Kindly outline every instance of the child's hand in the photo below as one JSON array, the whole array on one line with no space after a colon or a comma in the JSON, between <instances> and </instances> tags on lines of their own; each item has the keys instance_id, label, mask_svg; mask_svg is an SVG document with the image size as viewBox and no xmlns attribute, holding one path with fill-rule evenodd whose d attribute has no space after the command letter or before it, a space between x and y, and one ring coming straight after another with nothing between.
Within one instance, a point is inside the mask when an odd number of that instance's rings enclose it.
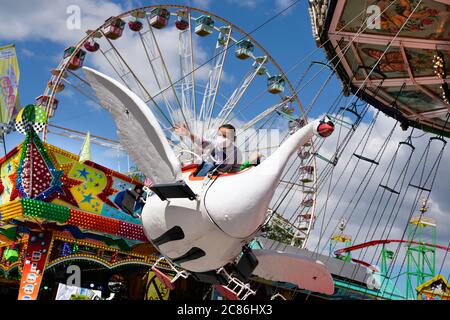
<instances>
[{"instance_id":1,"label":"child's hand","mask_svg":"<svg viewBox=\"0 0 450 320\"><path fill-rule=\"evenodd\" d=\"M256 152L252 153L249 159L250 164L259 164L260 160L261 162L262 155L260 153Z\"/></svg>"}]
</instances>

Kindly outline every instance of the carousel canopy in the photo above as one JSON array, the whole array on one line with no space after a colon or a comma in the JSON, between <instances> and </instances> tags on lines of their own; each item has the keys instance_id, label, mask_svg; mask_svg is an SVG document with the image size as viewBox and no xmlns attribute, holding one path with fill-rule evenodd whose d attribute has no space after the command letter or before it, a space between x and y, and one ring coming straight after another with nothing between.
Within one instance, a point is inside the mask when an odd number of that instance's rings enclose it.
<instances>
[{"instance_id":1,"label":"carousel canopy","mask_svg":"<svg viewBox=\"0 0 450 320\"><path fill-rule=\"evenodd\" d=\"M450 0L373 0L369 1L349 0L310 0L310 11L313 27L313 34L319 46L323 46L329 60L334 67L347 93L351 92L402 123L403 127L412 126L428 131L450 136L450 124L448 118L448 74L450 74L450 29L449 25L450 11Z\"/></svg>"}]
</instances>

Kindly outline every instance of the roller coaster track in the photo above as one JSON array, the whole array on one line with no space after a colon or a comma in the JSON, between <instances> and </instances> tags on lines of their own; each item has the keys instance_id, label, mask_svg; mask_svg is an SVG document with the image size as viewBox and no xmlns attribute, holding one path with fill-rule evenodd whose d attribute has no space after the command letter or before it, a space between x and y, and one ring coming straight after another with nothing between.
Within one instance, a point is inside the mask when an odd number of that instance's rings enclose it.
<instances>
[{"instance_id":1,"label":"roller coaster track","mask_svg":"<svg viewBox=\"0 0 450 320\"><path fill-rule=\"evenodd\" d=\"M396 240L386 239L384 240L374 240L364 243L344 248L335 251L334 254L337 255L341 255L341 254L353 251L362 249L367 247L376 246L384 244L395 243L402 243L411 244L424 245L430 247L432 247L450 252L450 247L448 247L432 244L414 241L402 240Z\"/></svg>"},{"instance_id":2,"label":"roller coaster track","mask_svg":"<svg viewBox=\"0 0 450 320\"><path fill-rule=\"evenodd\" d=\"M344 248L334 251L334 254L337 256L350 252L362 249L368 247L382 245L392 243L404 243L410 245L414 244L417 245L424 245L429 247L433 247L437 249L444 250L450 252L450 247L446 247L444 246L427 243L420 242L416 241L400 240L386 239L384 240L374 240L360 244ZM371 267L371 265L367 262L355 259L352 259L353 262L360 264L366 267Z\"/></svg>"}]
</instances>

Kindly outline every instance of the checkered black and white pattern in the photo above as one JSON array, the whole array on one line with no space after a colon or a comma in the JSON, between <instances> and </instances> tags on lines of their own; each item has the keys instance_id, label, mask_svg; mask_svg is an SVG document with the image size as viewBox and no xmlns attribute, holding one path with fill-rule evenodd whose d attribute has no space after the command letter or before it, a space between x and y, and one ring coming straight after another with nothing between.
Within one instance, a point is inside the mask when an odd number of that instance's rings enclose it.
<instances>
[{"instance_id":1,"label":"checkered black and white pattern","mask_svg":"<svg viewBox=\"0 0 450 320\"><path fill-rule=\"evenodd\" d=\"M17 131L23 134L26 134L27 132L27 127L28 129L31 125L35 132L40 132L44 129L45 125L44 123L34 123L31 121L23 122L25 121L16 121L15 126Z\"/></svg>"}]
</instances>

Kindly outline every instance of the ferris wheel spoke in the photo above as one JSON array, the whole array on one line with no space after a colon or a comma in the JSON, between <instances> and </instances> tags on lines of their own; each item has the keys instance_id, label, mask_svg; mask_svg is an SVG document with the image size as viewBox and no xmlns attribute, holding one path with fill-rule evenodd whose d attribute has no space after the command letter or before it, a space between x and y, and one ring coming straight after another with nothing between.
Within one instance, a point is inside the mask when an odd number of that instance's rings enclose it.
<instances>
[{"instance_id":1,"label":"ferris wheel spoke","mask_svg":"<svg viewBox=\"0 0 450 320\"><path fill-rule=\"evenodd\" d=\"M228 26L220 27L213 58L214 57L209 74L208 80L206 86L200 111L199 120L202 121L202 137L209 130L216 100L220 85L223 73L223 70L228 51L227 48L231 39L232 28Z\"/></svg>"},{"instance_id":2,"label":"ferris wheel spoke","mask_svg":"<svg viewBox=\"0 0 450 320\"><path fill-rule=\"evenodd\" d=\"M50 128L48 132L57 135L73 139L81 140L82 141L86 139L86 134L82 132L64 127L56 125L49 123ZM118 141L113 140L98 136L91 135L91 143L105 147L110 149L114 149L118 151L125 152L125 148L122 147Z\"/></svg>"},{"instance_id":3,"label":"ferris wheel spoke","mask_svg":"<svg viewBox=\"0 0 450 320\"><path fill-rule=\"evenodd\" d=\"M146 101L148 95L143 85L141 84L136 75L129 66L117 48L108 38L104 37L107 41L110 47L104 50L100 46L100 51L104 57L110 65L116 74L123 83L129 89L136 93L140 93L141 97Z\"/></svg>"},{"instance_id":4,"label":"ferris wheel spoke","mask_svg":"<svg viewBox=\"0 0 450 320\"><path fill-rule=\"evenodd\" d=\"M186 110L183 106L177 93L169 71L157 39L152 27L148 16L146 17L147 23L149 30L142 34L141 35L141 41L152 68L153 74L160 90L166 86L171 89L173 97L167 94L167 90L162 91L163 98L173 117L176 121L185 123L189 130L189 123L185 114ZM178 106L179 114L172 105L171 98L175 101ZM181 115L182 121L178 121L180 116L179 112ZM146 36L150 34L150 38Z\"/></svg>"},{"instance_id":5,"label":"ferris wheel spoke","mask_svg":"<svg viewBox=\"0 0 450 320\"><path fill-rule=\"evenodd\" d=\"M182 107L187 115L189 124L190 122L194 132L196 132L196 104L195 81L195 65L194 52L192 42L192 32L191 23L188 23L187 28L179 32L179 47L180 69L180 80L181 101ZM186 20L190 22L191 18L190 12L186 12Z\"/></svg>"},{"instance_id":6,"label":"ferris wheel spoke","mask_svg":"<svg viewBox=\"0 0 450 320\"><path fill-rule=\"evenodd\" d=\"M125 85L129 89L134 92L138 94L140 92L142 97L146 103L152 102L152 103L157 109L165 121L173 127L173 119L167 116L145 87L142 82L133 71L128 64L117 48L112 42L111 40L106 37L102 31L101 31L104 37L107 41L110 46L110 48L106 50L100 49L101 53L111 66L119 78Z\"/></svg>"},{"instance_id":7,"label":"ferris wheel spoke","mask_svg":"<svg viewBox=\"0 0 450 320\"><path fill-rule=\"evenodd\" d=\"M146 35L151 31L149 30L143 33L138 33L145 52L156 83L159 91L152 95L154 96L152 97L161 96L164 103L172 124L174 124L177 122L174 116L175 111L168 99L166 93L169 88L169 86L162 87L160 80L157 75L158 73L157 66L154 65L154 61L158 58L154 58L150 49L146 44Z\"/></svg>"},{"instance_id":8,"label":"ferris wheel spoke","mask_svg":"<svg viewBox=\"0 0 450 320\"><path fill-rule=\"evenodd\" d=\"M284 101L282 102L274 105L269 108L268 108L261 113L256 116L252 119L244 124L242 130L245 131L249 129L259 122L270 116L273 116L276 112L278 110L286 106L287 102L288 101Z\"/></svg>"},{"instance_id":9,"label":"ferris wheel spoke","mask_svg":"<svg viewBox=\"0 0 450 320\"><path fill-rule=\"evenodd\" d=\"M241 82L239 86L236 88L231 96L228 100L216 119L215 127L222 125L229 120L229 119L239 102L258 74L260 73L267 58L265 57L261 60L256 61L253 65L251 70L248 71L245 77Z\"/></svg>"},{"instance_id":10,"label":"ferris wheel spoke","mask_svg":"<svg viewBox=\"0 0 450 320\"><path fill-rule=\"evenodd\" d=\"M168 133L172 130L175 120L173 117L173 112L166 113L152 97L157 95L151 95L137 75L126 61L117 48L110 40L105 37L110 45L110 47L106 50L100 50L117 75L127 88L138 94L140 93L146 104L152 106L156 107L163 119L162 125L163 127L165 122L169 126L170 130L163 130ZM171 84L161 90L162 93L168 90ZM182 141L179 142L187 149L187 144ZM85 83L89 83L87 81L78 76L77 77Z\"/></svg>"},{"instance_id":11,"label":"ferris wheel spoke","mask_svg":"<svg viewBox=\"0 0 450 320\"><path fill-rule=\"evenodd\" d=\"M84 79L80 76L73 72L69 71L71 75L75 77L75 78L82 83L78 84L73 83L67 79L63 78L62 81L63 82L67 84L75 90L87 98L94 103L102 107L100 103L95 95L90 94L86 88L90 88L90 84Z\"/></svg>"},{"instance_id":12,"label":"ferris wheel spoke","mask_svg":"<svg viewBox=\"0 0 450 320\"><path fill-rule=\"evenodd\" d=\"M180 121L178 119L177 112L177 108L173 106L167 92L170 92L170 89L175 90L171 81L160 51L150 23L148 23L148 30L139 33L139 38L143 48L157 87L160 90L150 96L155 97L161 96L163 103L164 101L165 108L171 121L171 126ZM174 99L178 101L176 94Z\"/></svg>"}]
</instances>

